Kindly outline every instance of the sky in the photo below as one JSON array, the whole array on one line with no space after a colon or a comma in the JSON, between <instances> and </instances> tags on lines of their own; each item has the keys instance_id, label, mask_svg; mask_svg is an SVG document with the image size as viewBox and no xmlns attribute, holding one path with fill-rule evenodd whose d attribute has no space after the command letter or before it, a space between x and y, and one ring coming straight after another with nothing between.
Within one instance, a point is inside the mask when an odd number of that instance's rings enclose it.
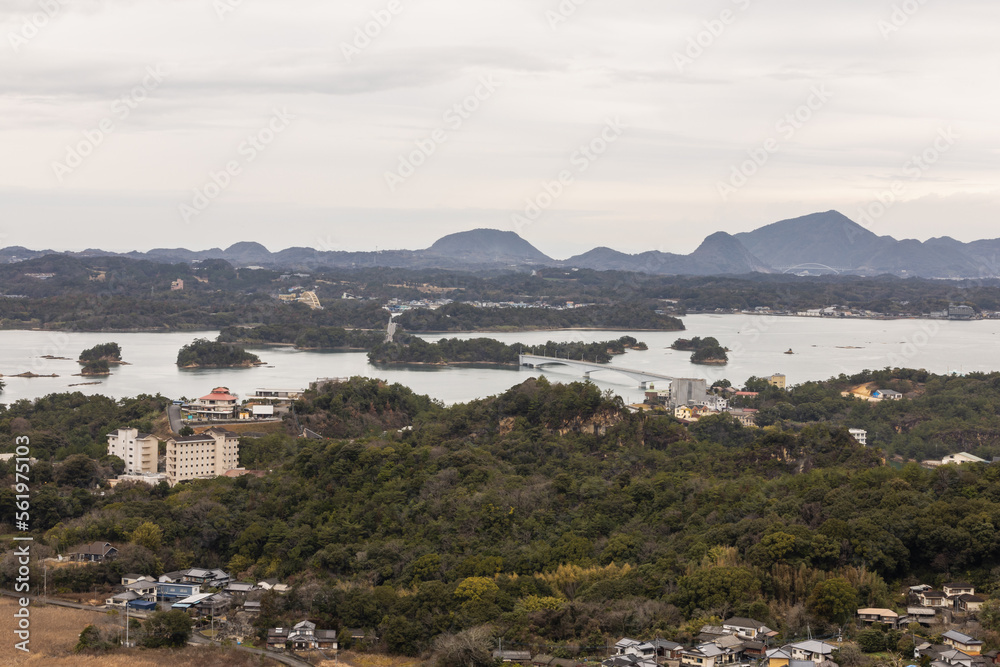
<instances>
[{"instance_id":1,"label":"sky","mask_svg":"<svg viewBox=\"0 0 1000 667\"><path fill-rule=\"evenodd\" d=\"M0 204L0 245L62 250L226 247L237 241L258 241L274 251L297 245L329 250L422 249L443 235L480 227L515 231L551 257L565 258L594 247L688 253L713 231L743 232L787 218L835 208L880 235L923 239L948 235L963 241L998 237L1000 137L1000 43L995 36L1000 6L995 0L841 0L833 4L792 0L295 0L0 0Z\"/></svg>"}]
</instances>

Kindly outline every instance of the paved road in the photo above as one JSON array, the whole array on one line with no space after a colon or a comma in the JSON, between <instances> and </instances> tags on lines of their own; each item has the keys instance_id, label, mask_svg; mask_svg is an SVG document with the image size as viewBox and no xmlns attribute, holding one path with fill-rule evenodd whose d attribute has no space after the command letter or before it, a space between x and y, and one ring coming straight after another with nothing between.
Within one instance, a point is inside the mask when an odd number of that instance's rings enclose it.
<instances>
[{"instance_id":1,"label":"paved road","mask_svg":"<svg viewBox=\"0 0 1000 667\"><path fill-rule=\"evenodd\" d=\"M169 405L167 412L170 423L171 430L175 433L179 433L182 423L180 412L180 406L176 405Z\"/></svg>"}]
</instances>

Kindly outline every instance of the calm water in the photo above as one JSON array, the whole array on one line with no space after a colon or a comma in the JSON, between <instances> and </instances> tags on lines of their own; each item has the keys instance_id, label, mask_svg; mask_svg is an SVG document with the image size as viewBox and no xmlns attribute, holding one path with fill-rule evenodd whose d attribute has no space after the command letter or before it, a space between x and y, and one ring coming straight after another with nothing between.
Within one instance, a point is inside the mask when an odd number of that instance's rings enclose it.
<instances>
[{"instance_id":1,"label":"calm water","mask_svg":"<svg viewBox=\"0 0 1000 667\"><path fill-rule=\"evenodd\" d=\"M3 378L7 385L0 399L3 403L71 390L120 397L159 393L171 398L200 396L221 384L242 395L256 388L302 388L317 377L368 376L398 382L450 404L499 393L533 375L540 375L538 370L497 368L377 367L368 363L365 353L304 352L282 347L254 350L269 366L250 369L179 370L175 364L178 349L198 337L215 338L216 332L103 334L0 331L0 372L7 376L27 371L60 376L55 378ZM1000 320L969 322L834 320L808 318L700 315L685 317L686 333L632 332L650 348L643 352L630 351L611 362L622 367L681 377L727 378L736 385L753 375L786 374L791 384L869 369L896 366L923 368L938 373L1000 370ZM109 378L72 377L81 367L74 361L41 359L42 354L75 359L83 349L108 341L118 342L129 365L115 368ZM714 336L730 350L730 365L720 368L691 365L688 353L671 351L668 346L679 336ZM507 342L596 341L617 338L624 332L590 331L543 332L457 335L462 338L486 336ZM591 379L603 389L610 388L628 401L642 400L642 392L630 379L608 370L593 374ZM544 373L552 380L574 381L581 376L569 368L547 367ZM99 380L102 384L73 387L68 385ZM426 335L427 340L437 340L443 335Z\"/></svg>"}]
</instances>

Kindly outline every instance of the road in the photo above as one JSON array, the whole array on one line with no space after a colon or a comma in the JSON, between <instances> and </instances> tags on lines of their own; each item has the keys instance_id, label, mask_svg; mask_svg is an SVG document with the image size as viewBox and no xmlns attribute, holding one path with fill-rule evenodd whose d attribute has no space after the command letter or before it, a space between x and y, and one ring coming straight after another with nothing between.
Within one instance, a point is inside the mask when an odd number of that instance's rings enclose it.
<instances>
[{"instance_id":1,"label":"road","mask_svg":"<svg viewBox=\"0 0 1000 667\"><path fill-rule=\"evenodd\" d=\"M180 412L180 406L176 405L169 405L167 412L170 423L171 430L175 433L179 433L182 423Z\"/></svg>"}]
</instances>

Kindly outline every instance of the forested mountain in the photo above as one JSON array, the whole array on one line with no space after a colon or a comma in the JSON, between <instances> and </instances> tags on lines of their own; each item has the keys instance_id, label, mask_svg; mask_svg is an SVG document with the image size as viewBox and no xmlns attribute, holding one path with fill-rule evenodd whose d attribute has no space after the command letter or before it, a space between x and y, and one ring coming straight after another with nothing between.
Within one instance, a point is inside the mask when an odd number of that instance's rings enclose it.
<instances>
[{"instance_id":1,"label":"forested mountain","mask_svg":"<svg viewBox=\"0 0 1000 667\"><path fill-rule=\"evenodd\" d=\"M239 579L280 578L294 587L288 596L267 596L257 631L308 617L325 627L369 627L386 651L413 654L433 646L435 640L487 625L486 637L502 637L505 644L577 655L579 646L600 646L623 635L663 636L689 641L707 619L741 615L759 619L779 631L781 640L830 631L842 622L818 590L822 582L836 582L837 604L899 607L905 585L966 580L988 595L998 592L995 570L1000 564L1000 467L980 464L925 469L914 463L886 464L891 452L921 458L965 449L988 459L1000 452L1000 374L943 377L915 371L880 371L782 390L765 387L757 401L767 428L747 430L728 417L710 417L686 429L670 417L633 414L589 384L555 385L533 378L496 397L445 408L398 385L357 378L309 392L296 406L297 418L329 439L307 440L283 434L241 439L241 465L268 471L264 476L202 480L173 487L124 484L95 494L95 483L116 461L95 461L108 430L129 425L147 429L166 404L160 397L118 401L72 394L16 403L0 412L0 433L12 448L15 434L30 437L34 457L32 517L39 557L99 538L122 546L120 558L109 564L48 571L48 590L91 590L118 581L124 571L159 573L192 565L230 568ZM907 399L873 404L840 396L843 388L867 381L904 390ZM0 462L0 522L11 523L13 470ZM132 531L148 521L162 530L162 540L136 542ZM847 432L847 426L869 428L871 447L862 447ZM0 584L8 587L13 570L2 560ZM984 632L990 648L1000 637Z\"/></svg>"}]
</instances>

